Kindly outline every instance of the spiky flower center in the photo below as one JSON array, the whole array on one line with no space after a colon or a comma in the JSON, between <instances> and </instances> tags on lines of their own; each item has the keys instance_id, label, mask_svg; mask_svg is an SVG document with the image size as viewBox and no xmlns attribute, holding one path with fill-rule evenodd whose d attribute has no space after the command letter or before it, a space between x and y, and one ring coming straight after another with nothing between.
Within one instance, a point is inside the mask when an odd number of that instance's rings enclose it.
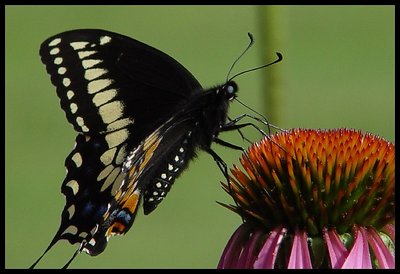
<instances>
[{"instance_id":1,"label":"spiky flower center","mask_svg":"<svg viewBox=\"0 0 400 274\"><path fill-rule=\"evenodd\" d=\"M351 232L353 225L370 226L380 229L386 224L394 222L394 154L395 149L393 144L372 134L364 134L359 131L347 129L321 130L311 130L296 129L276 134L253 145L240 159L244 172L236 166L231 170L233 176L229 184L223 184L224 189L233 197L237 205L223 205L239 214L247 221L261 225L270 230L279 225L285 226L293 231L297 228L305 229L310 237L321 233L323 228L335 227L339 234Z\"/></svg>"}]
</instances>

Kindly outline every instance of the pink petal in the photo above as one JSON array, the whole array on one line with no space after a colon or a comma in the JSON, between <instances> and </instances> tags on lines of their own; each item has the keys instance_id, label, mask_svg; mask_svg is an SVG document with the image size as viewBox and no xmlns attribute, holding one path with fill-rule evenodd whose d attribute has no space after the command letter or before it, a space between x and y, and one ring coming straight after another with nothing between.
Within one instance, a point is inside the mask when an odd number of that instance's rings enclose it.
<instances>
[{"instance_id":1,"label":"pink petal","mask_svg":"<svg viewBox=\"0 0 400 274\"><path fill-rule=\"evenodd\" d=\"M246 243L240 256L237 265L237 267L242 268L253 268L253 262L256 260L257 256L255 249L259 244L260 240L262 240L264 234L265 236L265 232L261 229L259 229L252 234L250 238Z\"/></svg>"},{"instance_id":2,"label":"pink petal","mask_svg":"<svg viewBox=\"0 0 400 274\"><path fill-rule=\"evenodd\" d=\"M308 248L307 235L305 231L300 231L296 229L293 242L290 258L289 257L288 269L310 269L313 267L312 266L309 249Z\"/></svg>"},{"instance_id":3,"label":"pink petal","mask_svg":"<svg viewBox=\"0 0 400 274\"><path fill-rule=\"evenodd\" d=\"M271 231L260 252L253 266L256 269L273 269L278 251L280 245L284 235L286 234L287 230L286 228L277 228L272 231Z\"/></svg>"},{"instance_id":4,"label":"pink petal","mask_svg":"<svg viewBox=\"0 0 400 274\"><path fill-rule=\"evenodd\" d=\"M368 244L368 237L365 228L355 226L355 241L351 250L342 267L342 268L359 269L372 269L371 259L370 256Z\"/></svg>"},{"instance_id":5,"label":"pink petal","mask_svg":"<svg viewBox=\"0 0 400 274\"><path fill-rule=\"evenodd\" d=\"M344 245L340 239L339 236L335 230L329 230L326 228L323 229L323 234L325 241L327 245L328 251L330 257L331 267L334 269L340 269L349 253Z\"/></svg>"},{"instance_id":6,"label":"pink petal","mask_svg":"<svg viewBox=\"0 0 400 274\"><path fill-rule=\"evenodd\" d=\"M368 228L368 240L371 247L378 261L379 265L380 268L385 269L394 269L394 257L384 243L377 232L372 228Z\"/></svg>"},{"instance_id":7,"label":"pink petal","mask_svg":"<svg viewBox=\"0 0 400 274\"><path fill-rule=\"evenodd\" d=\"M237 260L241 252L244 239L247 238L250 232L250 226L249 226L245 223L243 223L234 233L231 237L226 246L224 250L218 265L217 268L220 269L228 268L232 268L236 267Z\"/></svg>"}]
</instances>

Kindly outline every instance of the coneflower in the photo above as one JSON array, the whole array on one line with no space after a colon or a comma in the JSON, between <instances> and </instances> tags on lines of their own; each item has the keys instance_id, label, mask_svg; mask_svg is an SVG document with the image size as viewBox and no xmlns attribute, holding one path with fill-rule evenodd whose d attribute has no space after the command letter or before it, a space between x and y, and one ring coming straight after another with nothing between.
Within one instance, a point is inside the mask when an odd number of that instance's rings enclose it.
<instances>
[{"instance_id":1,"label":"coneflower","mask_svg":"<svg viewBox=\"0 0 400 274\"><path fill-rule=\"evenodd\" d=\"M368 133L347 129L317 130L294 129L286 132L278 133L255 144L243 155L240 161L244 171L235 166L231 170L232 176L229 184L222 184L225 191L229 193L235 201L235 205L221 204L241 216L243 222L231 237L221 257L218 268L394 268L395 231L394 227L395 189L395 145L381 138Z\"/></svg>"}]
</instances>

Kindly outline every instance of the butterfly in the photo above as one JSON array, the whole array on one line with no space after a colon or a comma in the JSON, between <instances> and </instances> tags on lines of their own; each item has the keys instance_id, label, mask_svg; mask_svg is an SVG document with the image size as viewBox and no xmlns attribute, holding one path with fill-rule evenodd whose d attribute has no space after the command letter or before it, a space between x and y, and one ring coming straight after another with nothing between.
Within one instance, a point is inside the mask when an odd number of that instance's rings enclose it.
<instances>
[{"instance_id":1,"label":"butterfly","mask_svg":"<svg viewBox=\"0 0 400 274\"><path fill-rule=\"evenodd\" d=\"M103 252L111 235L125 234L131 228L140 204L146 215L152 212L166 196L177 177L183 172L199 150L207 151L214 159L222 171L227 175L226 164L210 146L214 143L236 149L242 149L218 138L220 132L238 129L247 125L238 123L243 116L230 120L227 115L230 102L236 98L238 88L232 77L223 84L205 90L191 73L170 56L150 46L127 36L100 29L78 29L64 32L48 38L40 47L40 55L54 86L67 119L78 134L72 151L65 160L67 173L60 189L67 200L61 215L61 224L53 239L43 254L31 267L35 266L54 244L63 239L81 245L65 267L82 251L94 256ZM277 63L283 57L277 52Z\"/></svg>"}]
</instances>

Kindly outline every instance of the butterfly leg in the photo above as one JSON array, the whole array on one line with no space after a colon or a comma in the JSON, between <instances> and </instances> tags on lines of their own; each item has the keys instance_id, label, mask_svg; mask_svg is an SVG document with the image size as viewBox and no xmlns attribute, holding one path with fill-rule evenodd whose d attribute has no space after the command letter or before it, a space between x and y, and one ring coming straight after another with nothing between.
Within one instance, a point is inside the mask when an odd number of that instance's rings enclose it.
<instances>
[{"instance_id":1,"label":"butterfly leg","mask_svg":"<svg viewBox=\"0 0 400 274\"><path fill-rule=\"evenodd\" d=\"M231 194L233 190L229 178L227 165L217 153L210 148L207 148L206 151L207 152L211 155L226 179L227 180L228 188L229 193ZM238 208L239 206L236 200L234 200L235 203ZM231 145L237 147L237 146L227 143L225 144L229 144L228 147L231 147ZM242 217L242 221L244 222L244 220ZM241 150L243 149L241 148L240 148Z\"/></svg>"},{"instance_id":2,"label":"butterfly leg","mask_svg":"<svg viewBox=\"0 0 400 274\"><path fill-rule=\"evenodd\" d=\"M221 127L221 131L230 131L239 129L247 126L251 126L261 133L263 136L267 136L270 135L266 133L260 128L254 124L252 123L248 123L238 124L239 121L245 117L247 117L247 114L245 114L240 116L225 124ZM269 132L271 131L269 130L268 130Z\"/></svg>"},{"instance_id":3,"label":"butterfly leg","mask_svg":"<svg viewBox=\"0 0 400 274\"><path fill-rule=\"evenodd\" d=\"M255 128L265 136L267 136L265 132L255 125L251 123L239 124L237 124L241 119L249 115L245 114L233 119L227 118L231 121L221 126L220 130L223 131L227 131L238 130L239 133L243 140L244 140L250 143L254 143L253 142L244 136L240 129L245 127L248 126L252 126ZM218 138L213 139L216 143L229 148L242 151L243 153L244 149L242 147L232 144Z\"/></svg>"},{"instance_id":4,"label":"butterfly leg","mask_svg":"<svg viewBox=\"0 0 400 274\"><path fill-rule=\"evenodd\" d=\"M210 148L208 148L204 150L211 155L226 179L229 183L229 178L227 165L217 153Z\"/></svg>"},{"instance_id":5,"label":"butterfly leg","mask_svg":"<svg viewBox=\"0 0 400 274\"><path fill-rule=\"evenodd\" d=\"M214 142L218 144L232 149L239 150L243 152L245 150L242 147L235 145L221 139L217 138L216 139L215 137Z\"/></svg>"},{"instance_id":6,"label":"butterfly leg","mask_svg":"<svg viewBox=\"0 0 400 274\"><path fill-rule=\"evenodd\" d=\"M250 140L246 137L244 136L243 132L239 129L237 129L237 130L243 141L246 141L251 144L252 143L251 140ZM229 121L231 121L233 120L229 117L228 116Z\"/></svg>"},{"instance_id":7,"label":"butterfly leg","mask_svg":"<svg viewBox=\"0 0 400 274\"><path fill-rule=\"evenodd\" d=\"M234 125L238 125L237 123L243 119L243 118L247 117L259 122L267 126L268 130L268 135L272 134L271 133L271 128L273 128L280 131L286 131L286 130L276 126L266 121L261 119L257 117L246 113L239 116L234 119L229 119L230 121L224 125L223 124L222 130L227 131L237 129L239 128L230 128ZM239 127L240 128L246 126L251 126L255 128L261 133L265 136L267 136L267 134L257 126L251 123L240 124L245 126Z\"/></svg>"}]
</instances>

